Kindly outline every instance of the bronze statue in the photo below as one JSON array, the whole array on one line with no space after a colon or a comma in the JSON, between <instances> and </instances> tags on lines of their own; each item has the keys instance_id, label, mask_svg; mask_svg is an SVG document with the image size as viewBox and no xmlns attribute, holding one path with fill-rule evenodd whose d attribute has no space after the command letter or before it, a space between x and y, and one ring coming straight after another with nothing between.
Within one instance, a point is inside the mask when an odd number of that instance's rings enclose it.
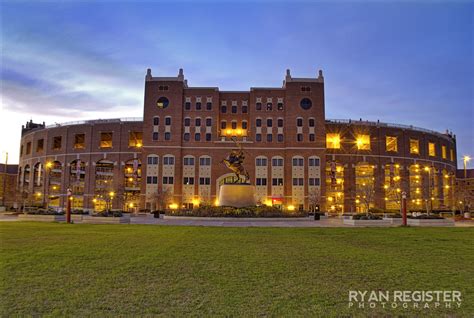
<instances>
[{"instance_id":1,"label":"bronze statue","mask_svg":"<svg viewBox=\"0 0 474 318\"><path fill-rule=\"evenodd\" d=\"M231 152L227 157L220 162L223 163L233 172L234 172L237 178L233 183L239 183L241 176L245 177L243 183L247 183L249 180L249 174L243 166L243 162L245 158L244 151L240 143L238 143L233 137L232 139L240 149L235 149L231 151Z\"/></svg>"}]
</instances>

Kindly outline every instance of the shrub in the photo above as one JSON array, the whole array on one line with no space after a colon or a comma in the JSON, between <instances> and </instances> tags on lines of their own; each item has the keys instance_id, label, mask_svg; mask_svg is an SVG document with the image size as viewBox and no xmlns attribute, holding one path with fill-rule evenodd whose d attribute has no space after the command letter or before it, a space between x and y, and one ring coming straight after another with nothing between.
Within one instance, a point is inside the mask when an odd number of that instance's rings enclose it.
<instances>
[{"instance_id":1,"label":"shrub","mask_svg":"<svg viewBox=\"0 0 474 318\"><path fill-rule=\"evenodd\" d=\"M252 217L296 217L307 216L307 212L295 211L283 211L275 207L263 206L256 206L236 208L235 207L221 206L217 207L213 206L202 206L193 210L175 210L167 211L167 215L182 216L213 217L243 217L241 218Z\"/></svg>"},{"instance_id":2,"label":"shrub","mask_svg":"<svg viewBox=\"0 0 474 318\"><path fill-rule=\"evenodd\" d=\"M122 211L103 211L99 212L92 216L103 217L122 217L123 215Z\"/></svg>"},{"instance_id":3,"label":"shrub","mask_svg":"<svg viewBox=\"0 0 474 318\"><path fill-rule=\"evenodd\" d=\"M413 216L409 216L409 218L414 219L444 219L444 218L438 215L432 215L434 214L429 215L423 214L415 217Z\"/></svg>"},{"instance_id":4,"label":"shrub","mask_svg":"<svg viewBox=\"0 0 474 318\"><path fill-rule=\"evenodd\" d=\"M379 216L372 214L367 214L369 215L363 214L355 214L357 215L353 215L353 220L380 220L383 219Z\"/></svg>"}]
</instances>

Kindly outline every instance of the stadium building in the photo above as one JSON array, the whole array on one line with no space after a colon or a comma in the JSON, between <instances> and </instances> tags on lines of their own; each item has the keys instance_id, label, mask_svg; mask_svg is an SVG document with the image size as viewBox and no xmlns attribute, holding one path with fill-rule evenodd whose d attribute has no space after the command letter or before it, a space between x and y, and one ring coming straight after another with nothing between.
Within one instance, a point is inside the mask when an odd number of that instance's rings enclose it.
<instances>
[{"instance_id":1,"label":"stadium building","mask_svg":"<svg viewBox=\"0 0 474 318\"><path fill-rule=\"evenodd\" d=\"M401 193L406 192L411 210L450 209L454 206L454 184L456 168L456 138L451 132L441 133L411 126L359 120L331 120L325 118L324 78L321 70L315 78L295 78L287 71L282 87L254 87L247 91L222 91L217 87L189 87L181 69L176 77L153 77L149 68L145 77L144 118L92 120L46 126L29 121L22 129L18 186L28 204L61 208L65 206L67 189L72 189L73 208L98 211L111 208L132 211L162 207L191 209L201 204L216 204L220 185L235 181L233 175L221 162L238 143L244 148L246 156L244 165L255 188L259 204L273 205L289 211L319 209L334 213L365 211L369 208L399 210Z\"/></svg>"}]
</instances>

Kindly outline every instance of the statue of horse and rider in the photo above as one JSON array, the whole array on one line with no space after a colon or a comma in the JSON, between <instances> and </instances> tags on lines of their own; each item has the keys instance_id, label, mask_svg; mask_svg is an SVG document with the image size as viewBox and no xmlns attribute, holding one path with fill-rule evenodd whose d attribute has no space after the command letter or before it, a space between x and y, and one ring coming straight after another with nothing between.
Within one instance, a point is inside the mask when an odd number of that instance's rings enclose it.
<instances>
[{"instance_id":1,"label":"statue of horse and rider","mask_svg":"<svg viewBox=\"0 0 474 318\"><path fill-rule=\"evenodd\" d=\"M248 171L247 172L243 165L243 162L245 158L245 154L243 149L240 143L238 143L235 139L231 139L238 145L239 149L235 149L231 151L227 158L222 160L221 163L224 163L236 176L234 183L239 183L242 176L243 178L243 183L248 182L250 178Z\"/></svg>"}]
</instances>

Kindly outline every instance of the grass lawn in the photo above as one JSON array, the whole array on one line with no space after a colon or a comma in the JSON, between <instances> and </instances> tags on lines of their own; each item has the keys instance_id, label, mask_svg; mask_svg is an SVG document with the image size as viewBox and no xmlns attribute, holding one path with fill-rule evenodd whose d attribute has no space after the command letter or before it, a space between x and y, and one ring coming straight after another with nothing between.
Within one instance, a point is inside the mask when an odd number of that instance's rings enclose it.
<instances>
[{"instance_id":1,"label":"grass lawn","mask_svg":"<svg viewBox=\"0 0 474 318\"><path fill-rule=\"evenodd\" d=\"M250 228L182 227L146 225L106 225L0 222L1 302L0 316L36 315L69 316L157 315L168 316L360 316L371 315L438 316L442 315L471 316L474 312L474 230L469 228ZM361 309L348 307L348 290L458 290L462 292L462 304L460 309L419 309L389 308Z\"/></svg>"}]
</instances>

